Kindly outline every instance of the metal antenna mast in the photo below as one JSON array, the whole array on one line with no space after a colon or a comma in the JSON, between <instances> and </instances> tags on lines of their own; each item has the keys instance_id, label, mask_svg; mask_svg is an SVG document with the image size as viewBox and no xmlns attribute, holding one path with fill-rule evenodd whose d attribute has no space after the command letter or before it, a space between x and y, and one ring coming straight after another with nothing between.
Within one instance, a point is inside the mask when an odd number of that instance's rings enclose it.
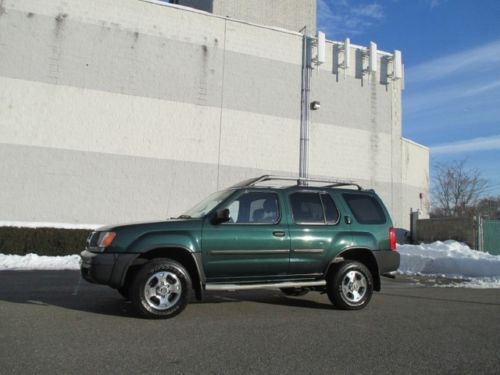
<instances>
[{"instance_id":1,"label":"metal antenna mast","mask_svg":"<svg viewBox=\"0 0 500 375\"><path fill-rule=\"evenodd\" d=\"M310 100L310 85L312 70L312 40L305 26L303 35L302 54L302 69L301 92L301 113L300 136L300 148L299 175L300 179L304 179L302 184L307 185L306 179L309 177L308 158L309 160L309 139L310 117L310 110L309 106Z\"/></svg>"}]
</instances>

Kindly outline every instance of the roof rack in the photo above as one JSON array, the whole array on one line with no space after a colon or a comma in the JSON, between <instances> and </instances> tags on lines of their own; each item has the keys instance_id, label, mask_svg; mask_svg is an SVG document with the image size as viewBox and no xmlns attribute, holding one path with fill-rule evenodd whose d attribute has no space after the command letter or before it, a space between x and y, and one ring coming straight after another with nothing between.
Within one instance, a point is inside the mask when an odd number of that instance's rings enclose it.
<instances>
[{"instance_id":1,"label":"roof rack","mask_svg":"<svg viewBox=\"0 0 500 375\"><path fill-rule=\"evenodd\" d=\"M256 184L267 181L294 181L299 185L305 186L307 182L322 183L326 184L325 188L326 187L331 187L354 186L359 190L364 190L358 183L351 181L345 181L333 179L312 178L290 177L284 176L266 175L262 175L262 176L242 181L230 187L233 188L239 188L255 186Z\"/></svg>"}]
</instances>

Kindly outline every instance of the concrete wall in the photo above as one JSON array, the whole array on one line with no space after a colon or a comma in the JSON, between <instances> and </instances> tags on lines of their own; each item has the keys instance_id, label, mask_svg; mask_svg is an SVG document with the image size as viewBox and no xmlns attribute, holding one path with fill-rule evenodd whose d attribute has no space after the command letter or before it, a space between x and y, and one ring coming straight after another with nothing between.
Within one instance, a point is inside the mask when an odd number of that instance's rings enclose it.
<instances>
[{"instance_id":1,"label":"concrete wall","mask_svg":"<svg viewBox=\"0 0 500 375\"><path fill-rule=\"evenodd\" d=\"M210 0L179 0L178 5L187 6L212 13L221 16L262 25L278 27L294 31L298 31L306 27L312 33L316 33L316 0Z\"/></svg>"},{"instance_id":2,"label":"concrete wall","mask_svg":"<svg viewBox=\"0 0 500 375\"><path fill-rule=\"evenodd\" d=\"M274 30L207 14L136 0L65 0L3 0L0 15L0 155L3 161L0 165L0 221L41 221L79 223L102 223L163 218L179 214L207 194L243 179L266 173L297 174L299 151L301 62L302 36L297 33ZM379 68L376 74L363 72L366 62L365 49L355 46L351 49L352 67L346 71L339 69L339 43L327 43L328 61L313 73L311 99L321 101L322 109L312 114L310 169L311 175L353 179L378 191L390 209L397 225L408 227L408 212L414 201L405 197L427 188L425 179L408 177L428 170L428 151L401 141L401 82L389 79L390 62L388 54L379 53Z\"/></svg>"},{"instance_id":3,"label":"concrete wall","mask_svg":"<svg viewBox=\"0 0 500 375\"><path fill-rule=\"evenodd\" d=\"M419 210L419 218L428 218L430 209L429 174L429 149L423 146L406 139L402 139L402 172L403 202L404 206L403 209L407 212Z\"/></svg>"},{"instance_id":4,"label":"concrete wall","mask_svg":"<svg viewBox=\"0 0 500 375\"><path fill-rule=\"evenodd\" d=\"M311 33L316 33L316 0L254 0L250 1L246 0L213 0L213 13L219 15L263 25L274 26L284 28L289 30L300 31L305 25Z\"/></svg>"}]
</instances>

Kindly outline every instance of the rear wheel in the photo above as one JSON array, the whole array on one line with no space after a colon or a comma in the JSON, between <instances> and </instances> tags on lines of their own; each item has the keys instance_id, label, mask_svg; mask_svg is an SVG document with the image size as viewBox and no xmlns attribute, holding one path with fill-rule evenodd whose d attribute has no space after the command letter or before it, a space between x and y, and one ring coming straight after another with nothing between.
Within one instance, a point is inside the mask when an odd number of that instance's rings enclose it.
<instances>
[{"instance_id":1,"label":"rear wheel","mask_svg":"<svg viewBox=\"0 0 500 375\"><path fill-rule=\"evenodd\" d=\"M181 312L186 306L189 300L191 289L191 281L188 273L183 266L179 263L169 259L156 259L147 263L139 270L131 287L131 299L134 306L143 317L150 318L164 319L173 317Z\"/></svg>"},{"instance_id":2,"label":"rear wheel","mask_svg":"<svg viewBox=\"0 0 500 375\"><path fill-rule=\"evenodd\" d=\"M370 301L373 291L373 278L369 270L361 263L354 261L347 261L340 264L333 270L330 273L327 280L327 293L330 300L337 308L348 310L356 310L364 308Z\"/></svg>"}]
</instances>

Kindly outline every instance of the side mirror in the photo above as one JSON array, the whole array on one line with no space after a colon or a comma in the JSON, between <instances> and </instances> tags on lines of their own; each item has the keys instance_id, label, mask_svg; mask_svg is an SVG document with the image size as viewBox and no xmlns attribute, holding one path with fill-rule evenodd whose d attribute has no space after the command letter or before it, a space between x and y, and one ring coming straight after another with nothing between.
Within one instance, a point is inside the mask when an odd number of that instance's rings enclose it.
<instances>
[{"instance_id":1,"label":"side mirror","mask_svg":"<svg viewBox=\"0 0 500 375\"><path fill-rule=\"evenodd\" d=\"M212 220L212 224L216 224L215 225L230 221L230 210L226 208L224 209L218 210L215 214Z\"/></svg>"}]
</instances>

